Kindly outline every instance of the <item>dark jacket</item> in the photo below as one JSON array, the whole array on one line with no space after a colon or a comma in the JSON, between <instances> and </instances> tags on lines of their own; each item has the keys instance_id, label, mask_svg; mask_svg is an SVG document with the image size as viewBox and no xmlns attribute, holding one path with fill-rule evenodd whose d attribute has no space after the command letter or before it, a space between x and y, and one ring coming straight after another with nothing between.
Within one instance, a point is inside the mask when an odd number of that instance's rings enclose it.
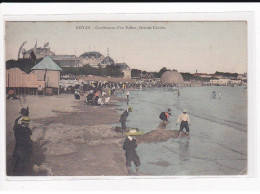
<instances>
[{"instance_id":1,"label":"dark jacket","mask_svg":"<svg viewBox=\"0 0 260 194\"><path fill-rule=\"evenodd\" d=\"M18 123L14 128L14 134L16 143L14 151L14 156L21 157L22 157L31 153L32 151L32 142L30 137L32 134L32 133L29 127L26 127L22 125L18 125Z\"/></svg>"},{"instance_id":2,"label":"dark jacket","mask_svg":"<svg viewBox=\"0 0 260 194\"><path fill-rule=\"evenodd\" d=\"M136 154L136 150L135 149L137 146L136 139L133 138L131 142L128 138L127 138L124 143L123 148L126 152L126 155L132 156Z\"/></svg>"},{"instance_id":3,"label":"dark jacket","mask_svg":"<svg viewBox=\"0 0 260 194\"><path fill-rule=\"evenodd\" d=\"M93 94L89 94L88 96L87 94L87 101L92 101L93 99L94 94L93 96Z\"/></svg>"},{"instance_id":4,"label":"dark jacket","mask_svg":"<svg viewBox=\"0 0 260 194\"><path fill-rule=\"evenodd\" d=\"M16 128L19 127L18 121L23 117L19 116L15 121L14 123L13 130L15 131Z\"/></svg>"},{"instance_id":5,"label":"dark jacket","mask_svg":"<svg viewBox=\"0 0 260 194\"><path fill-rule=\"evenodd\" d=\"M168 118L166 114L169 114L166 112L162 112L159 117L160 119L164 121L168 121Z\"/></svg>"},{"instance_id":6,"label":"dark jacket","mask_svg":"<svg viewBox=\"0 0 260 194\"><path fill-rule=\"evenodd\" d=\"M129 114L129 113L126 109L121 115L120 120L118 121L122 122L126 122L127 118Z\"/></svg>"}]
</instances>

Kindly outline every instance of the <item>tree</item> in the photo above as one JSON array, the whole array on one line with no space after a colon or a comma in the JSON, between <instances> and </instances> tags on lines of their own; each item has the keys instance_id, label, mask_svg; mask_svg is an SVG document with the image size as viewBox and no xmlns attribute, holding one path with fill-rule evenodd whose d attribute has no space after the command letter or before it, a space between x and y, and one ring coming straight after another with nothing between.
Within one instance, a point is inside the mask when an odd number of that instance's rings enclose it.
<instances>
[{"instance_id":1,"label":"tree","mask_svg":"<svg viewBox=\"0 0 260 194\"><path fill-rule=\"evenodd\" d=\"M158 76L161 77L164 72L168 71L169 70L165 67L164 67L159 71Z\"/></svg>"},{"instance_id":2,"label":"tree","mask_svg":"<svg viewBox=\"0 0 260 194\"><path fill-rule=\"evenodd\" d=\"M184 81L189 81L193 79L195 79L194 75L189 73L181 73L182 76Z\"/></svg>"},{"instance_id":3,"label":"tree","mask_svg":"<svg viewBox=\"0 0 260 194\"><path fill-rule=\"evenodd\" d=\"M236 73L222 72L220 72L216 71L215 74L216 75L220 75L226 77L233 77L235 78L239 75Z\"/></svg>"},{"instance_id":4,"label":"tree","mask_svg":"<svg viewBox=\"0 0 260 194\"><path fill-rule=\"evenodd\" d=\"M142 71L137 69L132 69L131 71L131 75L132 77L136 77L140 78Z\"/></svg>"},{"instance_id":5,"label":"tree","mask_svg":"<svg viewBox=\"0 0 260 194\"><path fill-rule=\"evenodd\" d=\"M123 77L124 75L124 73L120 70L120 66L116 65L108 65L103 69L105 76L118 77Z\"/></svg>"},{"instance_id":6,"label":"tree","mask_svg":"<svg viewBox=\"0 0 260 194\"><path fill-rule=\"evenodd\" d=\"M23 71L27 73L30 73L31 72L31 68L33 67L40 62L43 58L39 59L38 59L35 61L31 59L26 59L10 60L6 61L6 68L7 70L13 68L18 68Z\"/></svg>"}]
</instances>

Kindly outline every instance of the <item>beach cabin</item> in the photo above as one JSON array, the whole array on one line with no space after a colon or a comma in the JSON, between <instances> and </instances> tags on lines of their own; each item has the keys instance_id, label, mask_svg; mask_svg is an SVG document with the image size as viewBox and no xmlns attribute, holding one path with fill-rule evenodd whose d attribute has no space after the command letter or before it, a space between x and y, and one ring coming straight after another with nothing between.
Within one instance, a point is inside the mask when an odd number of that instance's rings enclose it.
<instances>
[{"instance_id":1,"label":"beach cabin","mask_svg":"<svg viewBox=\"0 0 260 194\"><path fill-rule=\"evenodd\" d=\"M36 74L38 78L38 80L45 81L45 85L46 91L45 89L46 94L58 94L58 96L60 92L59 88L60 82L60 72L63 70L48 56L45 57L45 58L31 69L33 71L30 73Z\"/></svg>"},{"instance_id":2,"label":"beach cabin","mask_svg":"<svg viewBox=\"0 0 260 194\"><path fill-rule=\"evenodd\" d=\"M6 85L7 91L8 91L12 90L15 95L25 94L29 94L36 95L37 91L37 89L40 85L43 89L45 86L45 85L44 81L38 80L37 76L33 74L32 73L28 74L22 71L18 68L11 68L13 69L6 70Z\"/></svg>"}]
</instances>

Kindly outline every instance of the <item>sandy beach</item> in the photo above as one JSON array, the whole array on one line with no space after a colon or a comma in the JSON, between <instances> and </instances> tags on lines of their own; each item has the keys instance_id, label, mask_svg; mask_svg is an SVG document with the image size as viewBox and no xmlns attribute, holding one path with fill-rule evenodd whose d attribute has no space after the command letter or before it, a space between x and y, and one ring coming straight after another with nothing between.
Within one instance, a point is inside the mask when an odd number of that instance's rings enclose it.
<instances>
[{"instance_id":1,"label":"sandy beach","mask_svg":"<svg viewBox=\"0 0 260 194\"><path fill-rule=\"evenodd\" d=\"M119 133L115 132L113 128L110 124L118 123L119 115L116 111L114 104L116 100L123 100L113 96L109 105L103 106L90 106L84 105L84 97L79 100L75 100L73 94L63 94L58 96L31 96L21 97L21 102L18 100L11 101L7 100L6 105L6 111L7 115L6 120L7 162L7 175L10 175L10 170L12 154L15 144L13 129L14 120L19 116L21 105L25 106L28 105L30 109L30 118L31 120L30 127L32 131L33 149L32 165L34 164L41 165L52 171L53 175L58 176L99 176L103 175L112 176L127 175L127 170L125 166L125 156L122 147L124 136ZM45 175L47 174L34 173L31 175Z\"/></svg>"},{"instance_id":2,"label":"sandy beach","mask_svg":"<svg viewBox=\"0 0 260 194\"><path fill-rule=\"evenodd\" d=\"M30 127L32 131L33 151L31 166L36 165L45 169L28 175L79 176L127 176L127 169L125 163L125 153L122 148L125 136L115 131L115 127L120 125L119 121L120 113L128 107L132 107L133 111L127 120L127 127L140 129L144 134L136 137L138 146L136 150L141 160L140 175L144 176L155 175L175 175L179 176L186 175L230 175L245 174L247 167L247 146L246 110L239 115L232 113L237 110L245 110L246 103L241 103L241 107L237 106L238 102L245 101L246 91L242 88L228 88L224 87L218 88L224 94L222 99L211 99L207 96L213 88L206 87L202 88L183 88L179 98L166 88L140 91L131 91L130 101L126 102L124 92L117 91L116 96L112 96L110 104L101 106L94 106L84 105L83 97L79 100L75 100L73 94L64 94L57 96L33 96L21 97L21 100L6 101L7 107L7 175L11 175L10 171L12 155L15 143L13 129L14 120L18 117L22 105L30 107ZM189 107L189 112L192 123L189 138L185 132L179 138L178 133L179 127L176 123L177 117L184 106ZM162 110L169 107L173 110L169 122L161 122L158 115ZM192 97L188 94L196 90L197 96ZM161 102L162 96L166 101Z\"/></svg>"}]
</instances>

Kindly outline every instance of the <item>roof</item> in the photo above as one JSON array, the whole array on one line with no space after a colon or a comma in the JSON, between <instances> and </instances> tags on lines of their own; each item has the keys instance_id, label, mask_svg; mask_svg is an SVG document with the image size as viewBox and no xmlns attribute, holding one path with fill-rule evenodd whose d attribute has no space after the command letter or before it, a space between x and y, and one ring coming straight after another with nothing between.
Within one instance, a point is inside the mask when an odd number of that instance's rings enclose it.
<instances>
[{"instance_id":1,"label":"roof","mask_svg":"<svg viewBox=\"0 0 260 194\"><path fill-rule=\"evenodd\" d=\"M121 70L130 70L130 67L125 63L116 63L117 66L119 66Z\"/></svg>"},{"instance_id":2,"label":"roof","mask_svg":"<svg viewBox=\"0 0 260 194\"><path fill-rule=\"evenodd\" d=\"M162 75L160 80L162 80L160 81L164 84L176 83L174 84L183 84L184 82L182 75L177 71L165 71Z\"/></svg>"},{"instance_id":3,"label":"roof","mask_svg":"<svg viewBox=\"0 0 260 194\"><path fill-rule=\"evenodd\" d=\"M91 52L86 52L81 55L80 56L80 57L85 58L93 58L97 59L103 56L100 52L93 51Z\"/></svg>"},{"instance_id":4,"label":"roof","mask_svg":"<svg viewBox=\"0 0 260 194\"><path fill-rule=\"evenodd\" d=\"M62 67L75 67L79 64L80 60L78 59L73 60L71 59L64 59L60 60L59 58L59 60L55 59L52 60L57 64Z\"/></svg>"},{"instance_id":5,"label":"roof","mask_svg":"<svg viewBox=\"0 0 260 194\"><path fill-rule=\"evenodd\" d=\"M29 54L33 51L35 54L42 53L40 52L45 51L53 54L55 53L51 52L49 48L43 48L39 47L37 48L32 48L24 52L24 54Z\"/></svg>"},{"instance_id":6,"label":"roof","mask_svg":"<svg viewBox=\"0 0 260 194\"><path fill-rule=\"evenodd\" d=\"M114 65L115 64L113 59L110 57L108 56L104 58L101 62L101 64L112 65Z\"/></svg>"},{"instance_id":7,"label":"roof","mask_svg":"<svg viewBox=\"0 0 260 194\"><path fill-rule=\"evenodd\" d=\"M78 58L74 55L55 55L50 57L53 59L58 59L56 60L61 59L71 59Z\"/></svg>"},{"instance_id":8,"label":"roof","mask_svg":"<svg viewBox=\"0 0 260 194\"><path fill-rule=\"evenodd\" d=\"M46 56L43 60L33 67L32 70L46 70L44 69L51 70L62 71L62 69L48 56Z\"/></svg>"}]
</instances>

